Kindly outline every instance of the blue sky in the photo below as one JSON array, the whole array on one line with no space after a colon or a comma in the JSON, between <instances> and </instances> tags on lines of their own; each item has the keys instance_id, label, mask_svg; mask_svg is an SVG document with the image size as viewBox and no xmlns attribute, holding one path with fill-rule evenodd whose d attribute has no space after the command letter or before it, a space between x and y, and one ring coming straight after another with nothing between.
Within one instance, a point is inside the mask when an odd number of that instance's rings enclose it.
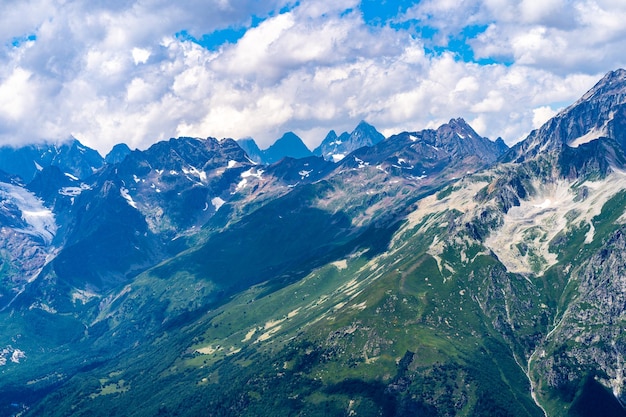
<instances>
[{"instance_id":1,"label":"blue sky","mask_svg":"<svg viewBox=\"0 0 626 417\"><path fill-rule=\"evenodd\" d=\"M448 52L453 54L456 60L461 60L467 62L473 62L484 65L497 63L510 64L509 61L489 57L475 58L473 50L468 42L486 31L490 27L486 24L469 24L456 33L450 34L446 40L437 42L435 38L439 30L428 25L428 19L422 19L400 18L417 2L413 1L382 1L364 0L355 8L347 8L342 15L347 15L355 12L360 13L364 24L370 27L374 30L386 27L390 27L399 32L404 32L424 41L424 49L427 54L433 56ZM221 47L237 43L249 29L254 28L272 16L291 12L299 3L294 3L277 10L271 10L267 16L261 17L253 15L246 24L238 24L218 29L209 33L204 33L200 36L193 36L186 30L176 33L177 38L194 42L209 50L217 50Z\"/></svg>"},{"instance_id":2,"label":"blue sky","mask_svg":"<svg viewBox=\"0 0 626 417\"><path fill-rule=\"evenodd\" d=\"M330 129L351 131L363 118L387 135L403 131L436 127L455 117L464 117L480 134L493 138L501 136L511 145L565 106L577 99L606 72L625 65L622 51L626 50L626 3L615 0L426 0L418 1L324 0L180 0L176 2L117 0L106 1L66 0L7 0L0 5L0 143L19 143L75 137L105 154L118 141L143 149L158 140L177 136L254 137L263 149L286 131L295 131L311 148L317 145Z\"/></svg>"}]
</instances>

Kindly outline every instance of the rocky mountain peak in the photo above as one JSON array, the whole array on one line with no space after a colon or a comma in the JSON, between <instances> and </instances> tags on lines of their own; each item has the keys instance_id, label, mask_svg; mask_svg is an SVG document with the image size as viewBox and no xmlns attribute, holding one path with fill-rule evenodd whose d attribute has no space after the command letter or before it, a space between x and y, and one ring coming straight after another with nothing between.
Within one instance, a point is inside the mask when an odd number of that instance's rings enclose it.
<instances>
[{"instance_id":1,"label":"rocky mountain peak","mask_svg":"<svg viewBox=\"0 0 626 417\"><path fill-rule=\"evenodd\" d=\"M334 141L338 139L338 137L335 131L336 130L330 130L327 135L323 141L329 143Z\"/></svg>"},{"instance_id":2,"label":"rocky mountain peak","mask_svg":"<svg viewBox=\"0 0 626 417\"><path fill-rule=\"evenodd\" d=\"M111 150L105 157L105 162L109 164L113 164L117 163L122 162L124 158L132 152L130 148L125 143L121 143L115 145Z\"/></svg>"},{"instance_id":3,"label":"rocky mountain peak","mask_svg":"<svg viewBox=\"0 0 626 417\"><path fill-rule=\"evenodd\" d=\"M254 139L250 137L239 139L238 138L237 142L240 147L244 150L250 159L256 163L263 163L262 153Z\"/></svg>"},{"instance_id":4,"label":"rocky mountain peak","mask_svg":"<svg viewBox=\"0 0 626 417\"><path fill-rule=\"evenodd\" d=\"M338 137L334 130L331 130L322 142L313 152L315 155L322 156L326 159L336 162L340 160L353 151L365 146L372 146L386 139L381 133L377 131L375 127L363 120L362 120L350 134L344 132Z\"/></svg>"},{"instance_id":5,"label":"rocky mountain peak","mask_svg":"<svg viewBox=\"0 0 626 417\"><path fill-rule=\"evenodd\" d=\"M372 141L376 143L385 138L378 132L374 126L370 124L363 120L361 120L352 133L352 135L359 136L369 135L372 136Z\"/></svg>"},{"instance_id":6,"label":"rocky mountain peak","mask_svg":"<svg viewBox=\"0 0 626 417\"><path fill-rule=\"evenodd\" d=\"M26 182L31 181L40 170L48 166L57 166L64 172L68 173L78 178L85 178L91 175L98 169L102 167L104 160L97 151L82 144L73 137L61 143L51 143L35 144L17 148L8 146L0 147L0 169L10 174L17 175Z\"/></svg>"},{"instance_id":7,"label":"rocky mountain peak","mask_svg":"<svg viewBox=\"0 0 626 417\"><path fill-rule=\"evenodd\" d=\"M461 117L456 119L452 119L447 123L442 125L433 132L433 145L444 149L454 157L462 158L473 155L477 156L487 162L494 162L502 153L508 149L503 141L494 142L487 138L482 137ZM425 134L421 136L428 137L431 135Z\"/></svg>"},{"instance_id":8,"label":"rocky mountain peak","mask_svg":"<svg viewBox=\"0 0 626 417\"><path fill-rule=\"evenodd\" d=\"M446 124L441 125L437 130L438 135L445 136L451 134L455 134L458 138L464 139L470 137L480 137L468 123L462 118L455 118L457 119L452 119Z\"/></svg>"},{"instance_id":9,"label":"rocky mountain peak","mask_svg":"<svg viewBox=\"0 0 626 417\"><path fill-rule=\"evenodd\" d=\"M623 128L626 123L626 71L622 69L608 73L575 103L564 109L538 129L531 132L527 138L515 146L504 160L520 162L549 155L562 155L568 155L565 159L569 161L576 160L583 165L600 167L599 175L607 170L610 165L620 164L618 160L623 159L623 155L626 150L626 134ZM582 168L572 170L566 167L562 172L567 171L569 176L573 171L580 175ZM589 162L592 158L596 162ZM585 173L590 169L584 169Z\"/></svg>"},{"instance_id":10,"label":"rocky mountain peak","mask_svg":"<svg viewBox=\"0 0 626 417\"><path fill-rule=\"evenodd\" d=\"M290 131L285 133L273 144L275 145L284 146L282 145L297 146L303 145L301 138L300 138L293 132Z\"/></svg>"},{"instance_id":11,"label":"rocky mountain peak","mask_svg":"<svg viewBox=\"0 0 626 417\"><path fill-rule=\"evenodd\" d=\"M306 147L301 138L292 132L287 132L272 145L267 149L263 151L263 161L270 164L276 162L285 157L300 158L307 157L312 155L311 151Z\"/></svg>"},{"instance_id":12,"label":"rocky mountain peak","mask_svg":"<svg viewBox=\"0 0 626 417\"><path fill-rule=\"evenodd\" d=\"M616 69L618 70L608 72L601 80L597 82L595 86L582 96L572 107L573 107L582 102L590 100L598 96L623 96L626 91L626 70L622 69ZM623 101L622 99L617 101Z\"/></svg>"}]
</instances>

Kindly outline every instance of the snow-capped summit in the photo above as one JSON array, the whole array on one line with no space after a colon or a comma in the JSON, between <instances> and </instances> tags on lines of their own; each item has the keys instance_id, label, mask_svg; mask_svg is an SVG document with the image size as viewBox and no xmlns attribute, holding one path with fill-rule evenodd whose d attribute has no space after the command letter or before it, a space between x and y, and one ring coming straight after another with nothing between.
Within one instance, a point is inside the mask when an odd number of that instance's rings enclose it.
<instances>
[{"instance_id":1,"label":"snow-capped summit","mask_svg":"<svg viewBox=\"0 0 626 417\"><path fill-rule=\"evenodd\" d=\"M351 152L364 146L372 146L384 140L384 136L373 126L362 120L351 133L343 132L341 135L337 136L334 130L331 130L322 142L313 152L315 155L322 156L326 159L338 162Z\"/></svg>"}]
</instances>

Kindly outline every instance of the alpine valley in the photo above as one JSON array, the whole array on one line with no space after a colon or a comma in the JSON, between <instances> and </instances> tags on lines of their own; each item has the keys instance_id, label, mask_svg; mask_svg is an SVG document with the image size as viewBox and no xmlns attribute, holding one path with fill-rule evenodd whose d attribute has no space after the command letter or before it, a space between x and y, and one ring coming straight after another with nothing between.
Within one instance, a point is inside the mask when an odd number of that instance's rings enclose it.
<instances>
[{"instance_id":1,"label":"alpine valley","mask_svg":"<svg viewBox=\"0 0 626 417\"><path fill-rule=\"evenodd\" d=\"M73 139L67 143L0 149L0 416L566 416L626 416L626 70L607 73L588 93L513 147L479 136L463 119L454 119L435 130L404 132L385 138L366 122L338 136L333 130L313 153L291 131L263 152L253 140L176 138L140 151L119 144L105 158Z\"/></svg>"}]
</instances>

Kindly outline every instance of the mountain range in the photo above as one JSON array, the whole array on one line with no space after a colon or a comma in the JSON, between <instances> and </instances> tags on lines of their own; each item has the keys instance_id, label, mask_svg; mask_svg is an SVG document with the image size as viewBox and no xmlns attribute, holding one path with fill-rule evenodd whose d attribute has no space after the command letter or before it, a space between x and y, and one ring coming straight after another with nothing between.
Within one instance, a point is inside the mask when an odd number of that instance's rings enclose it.
<instances>
[{"instance_id":1,"label":"mountain range","mask_svg":"<svg viewBox=\"0 0 626 417\"><path fill-rule=\"evenodd\" d=\"M334 130L330 131L318 147L311 152L299 137L292 132L287 132L267 149L261 150L252 138L239 139L237 142L253 161L262 164L270 164L280 161L283 157L302 158L315 155L334 162L338 162L350 153L362 147L375 145L386 138L366 121L361 121L351 133L344 132L338 137Z\"/></svg>"},{"instance_id":2,"label":"mountain range","mask_svg":"<svg viewBox=\"0 0 626 417\"><path fill-rule=\"evenodd\" d=\"M104 158L75 139L65 143L0 149L0 415L41 416L267 415L504 416L626 416L626 133L626 70L608 72L589 92L511 148L502 141L481 137L460 117L433 129L402 132L386 138L364 121L351 134L331 132L312 153L294 133L287 133L263 152L253 140L174 138L137 151L119 144Z\"/></svg>"},{"instance_id":3,"label":"mountain range","mask_svg":"<svg viewBox=\"0 0 626 417\"><path fill-rule=\"evenodd\" d=\"M261 150L252 138L245 138L237 141L240 147L245 150L251 160L257 163L266 164L272 164L286 157L295 158L304 158L313 155L303 142L302 139L292 132L288 132L278 139L267 149Z\"/></svg>"}]
</instances>

